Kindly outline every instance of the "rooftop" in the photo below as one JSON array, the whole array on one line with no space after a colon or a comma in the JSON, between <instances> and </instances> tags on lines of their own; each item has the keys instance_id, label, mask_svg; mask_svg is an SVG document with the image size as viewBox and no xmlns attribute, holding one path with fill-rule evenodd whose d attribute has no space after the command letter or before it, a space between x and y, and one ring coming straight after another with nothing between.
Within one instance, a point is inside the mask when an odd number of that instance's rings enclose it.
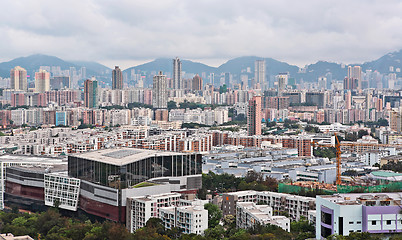
<instances>
[{"instance_id":1,"label":"rooftop","mask_svg":"<svg viewBox=\"0 0 402 240\"><path fill-rule=\"evenodd\" d=\"M399 192L394 192L392 193L355 193L341 194L327 195L317 196L340 205L360 205L365 201L375 201L379 200L380 201L385 200L389 201L390 200L398 201L398 202L402 200L401 193Z\"/></svg>"},{"instance_id":2,"label":"rooftop","mask_svg":"<svg viewBox=\"0 0 402 240\"><path fill-rule=\"evenodd\" d=\"M102 162L114 165L122 166L134 162L151 157L168 156L177 156L186 155L188 154L174 152L162 151L151 150L128 148L115 148L111 149L105 149L77 154L71 155L81 158L88 159L94 161Z\"/></svg>"},{"instance_id":3,"label":"rooftop","mask_svg":"<svg viewBox=\"0 0 402 240\"><path fill-rule=\"evenodd\" d=\"M371 172L372 175L378 177L395 177L402 176L402 174L401 173L397 173L388 171L375 171Z\"/></svg>"}]
</instances>

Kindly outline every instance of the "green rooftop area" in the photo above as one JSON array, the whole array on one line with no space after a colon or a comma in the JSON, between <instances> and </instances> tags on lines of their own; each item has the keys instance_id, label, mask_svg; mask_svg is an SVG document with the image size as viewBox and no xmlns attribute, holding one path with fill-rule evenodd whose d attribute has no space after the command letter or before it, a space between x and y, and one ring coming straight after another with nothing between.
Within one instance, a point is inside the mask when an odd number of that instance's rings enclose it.
<instances>
[{"instance_id":1,"label":"green rooftop area","mask_svg":"<svg viewBox=\"0 0 402 240\"><path fill-rule=\"evenodd\" d=\"M150 187L149 186L159 185L158 184L149 182L142 182L140 183L139 183L133 186L133 188Z\"/></svg>"},{"instance_id":2,"label":"green rooftop area","mask_svg":"<svg viewBox=\"0 0 402 240\"><path fill-rule=\"evenodd\" d=\"M385 171L375 171L370 173L373 175L379 177L393 177L402 176L402 174L400 173L391 172Z\"/></svg>"}]
</instances>

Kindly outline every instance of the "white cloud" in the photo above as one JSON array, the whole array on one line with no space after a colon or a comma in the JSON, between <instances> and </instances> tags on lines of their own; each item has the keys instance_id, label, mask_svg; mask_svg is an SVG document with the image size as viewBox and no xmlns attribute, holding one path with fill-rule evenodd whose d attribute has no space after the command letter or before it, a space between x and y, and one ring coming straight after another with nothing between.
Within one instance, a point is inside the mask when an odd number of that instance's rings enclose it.
<instances>
[{"instance_id":1,"label":"white cloud","mask_svg":"<svg viewBox=\"0 0 402 240\"><path fill-rule=\"evenodd\" d=\"M390 51L402 49L402 16L402 3L397 0L384 1L366 0L347 1L343 0L269 1L265 0L235 1L224 0L220 1L206 0L201 1L159 0L148 1L130 0L117 1L101 0L76 0L66 1L44 0L37 1L3 0L0 4L2 11L0 18L0 59L9 59L34 53L43 53L57 56L66 59L92 60L117 65L122 61L127 68L131 62L137 63L147 59L178 56L189 59L201 59L215 63L217 59L225 59L246 55L254 55L273 58L300 65L321 60L327 60L350 63L372 60Z\"/></svg>"}]
</instances>

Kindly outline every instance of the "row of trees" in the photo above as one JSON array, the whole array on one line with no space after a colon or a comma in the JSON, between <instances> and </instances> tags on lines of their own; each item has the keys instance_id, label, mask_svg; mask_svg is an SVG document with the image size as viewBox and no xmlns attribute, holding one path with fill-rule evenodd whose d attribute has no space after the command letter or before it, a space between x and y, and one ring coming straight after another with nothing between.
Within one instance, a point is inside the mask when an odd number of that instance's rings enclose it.
<instances>
[{"instance_id":1,"label":"row of trees","mask_svg":"<svg viewBox=\"0 0 402 240\"><path fill-rule=\"evenodd\" d=\"M251 171L243 178L238 178L231 174L223 173L225 174L216 174L212 172L202 175L202 188L198 192L198 197L201 199L206 199L206 193L217 193L230 192L244 190L270 191L278 191L278 183L276 179L268 177L264 178L262 174Z\"/></svg>"}]
</instances>

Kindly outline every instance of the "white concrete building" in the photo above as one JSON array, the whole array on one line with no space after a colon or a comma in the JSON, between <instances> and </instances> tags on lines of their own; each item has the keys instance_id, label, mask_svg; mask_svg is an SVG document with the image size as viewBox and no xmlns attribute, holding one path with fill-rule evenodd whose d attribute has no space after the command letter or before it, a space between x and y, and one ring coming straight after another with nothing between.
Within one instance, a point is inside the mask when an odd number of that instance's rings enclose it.
<instances>
[{"instance_id":1,"label":"white concrete building","mask_svg":"<svg viewBox=\"0 0 402 240\"><path fill-rule=\"evenodd\" d=\"M266 191L261 192L255 191L249 190L251 191L243 191L228 193L224 193L223 196L222 207L223 215L236 215L236 202L247 202L262 203L272 207L274 212L284 211L288 212L290 218L295 220L299 220L301 216L308 217L308 210L315 210L315 200L314 198L295 195L283 193L272 192Z\"/></svg>"},{"instance_id":2,"label":"white concrete building","mask_svg":"<svg viewBox=\"0 0 402 240\"><path fill-rule=\"evenodd\" d=\"M73 211L77 211L79 195L80 187L80 179L69 177L67 172L52 173L44 174L45 205L53 207L56 205L61 208Z\"/></svg>"},{"instance_id":3,"label":"white concrete building","mask_svg":"<svg viewBox=\"0 0 402 240\"><path fill-rule=\"evenodd\" d=\"M272 216L273 211L271 206L265 205L257 205L253 202L237 202L236 207L236 227L238 228L247 229L252 227L257 224L264 225L270 224L280 227L286 231L290 233L290 219L284 216Z\"/></svg>"},{"instance_id":4,"label":"white concrete building","mask_svg":"<svg viewBox=\"0 0 402 240\"><path fill-rule=\"evenodd\" d=\"M159 217L159 212L160 208L165 207L176 206L178 203L181 195L178 193L164 193L166 194L150 195L146 196L138 197L127 198L127 219L126 223L127 227L131 233L140 228L145 226L146 222L152 217L157 218Z\"/></svg>"},{"instance_id":5,"label":"white concrete building","mask_svg":"<svg viewBox=\"0 0 402 240\"><path fill-rule=\"evenodd\" d=\"M317 210L316 219L316 238L321 239L333 234L343 235L346 236L353 232L386 233L402 233L401 197L401 192L396 193L371 193L335 194L331 196L317 196L316 201Z\"/></svg>"},{"instance_id":6,"label":"white concrete building","mask_svg":"<svg viewBox=\"0 0 402 240\"><path fill-rule=\"evenodd\" d=\"M196 205L190 206L173 207L160 208L160 217L164 224L165 228L170 229L174 227L178 227L178 228L182 229L183 233L189 234L193 233L194 234L203 234L208 227L208 211L204 209L204 205Z\"/></svg>"}]
</instances>

